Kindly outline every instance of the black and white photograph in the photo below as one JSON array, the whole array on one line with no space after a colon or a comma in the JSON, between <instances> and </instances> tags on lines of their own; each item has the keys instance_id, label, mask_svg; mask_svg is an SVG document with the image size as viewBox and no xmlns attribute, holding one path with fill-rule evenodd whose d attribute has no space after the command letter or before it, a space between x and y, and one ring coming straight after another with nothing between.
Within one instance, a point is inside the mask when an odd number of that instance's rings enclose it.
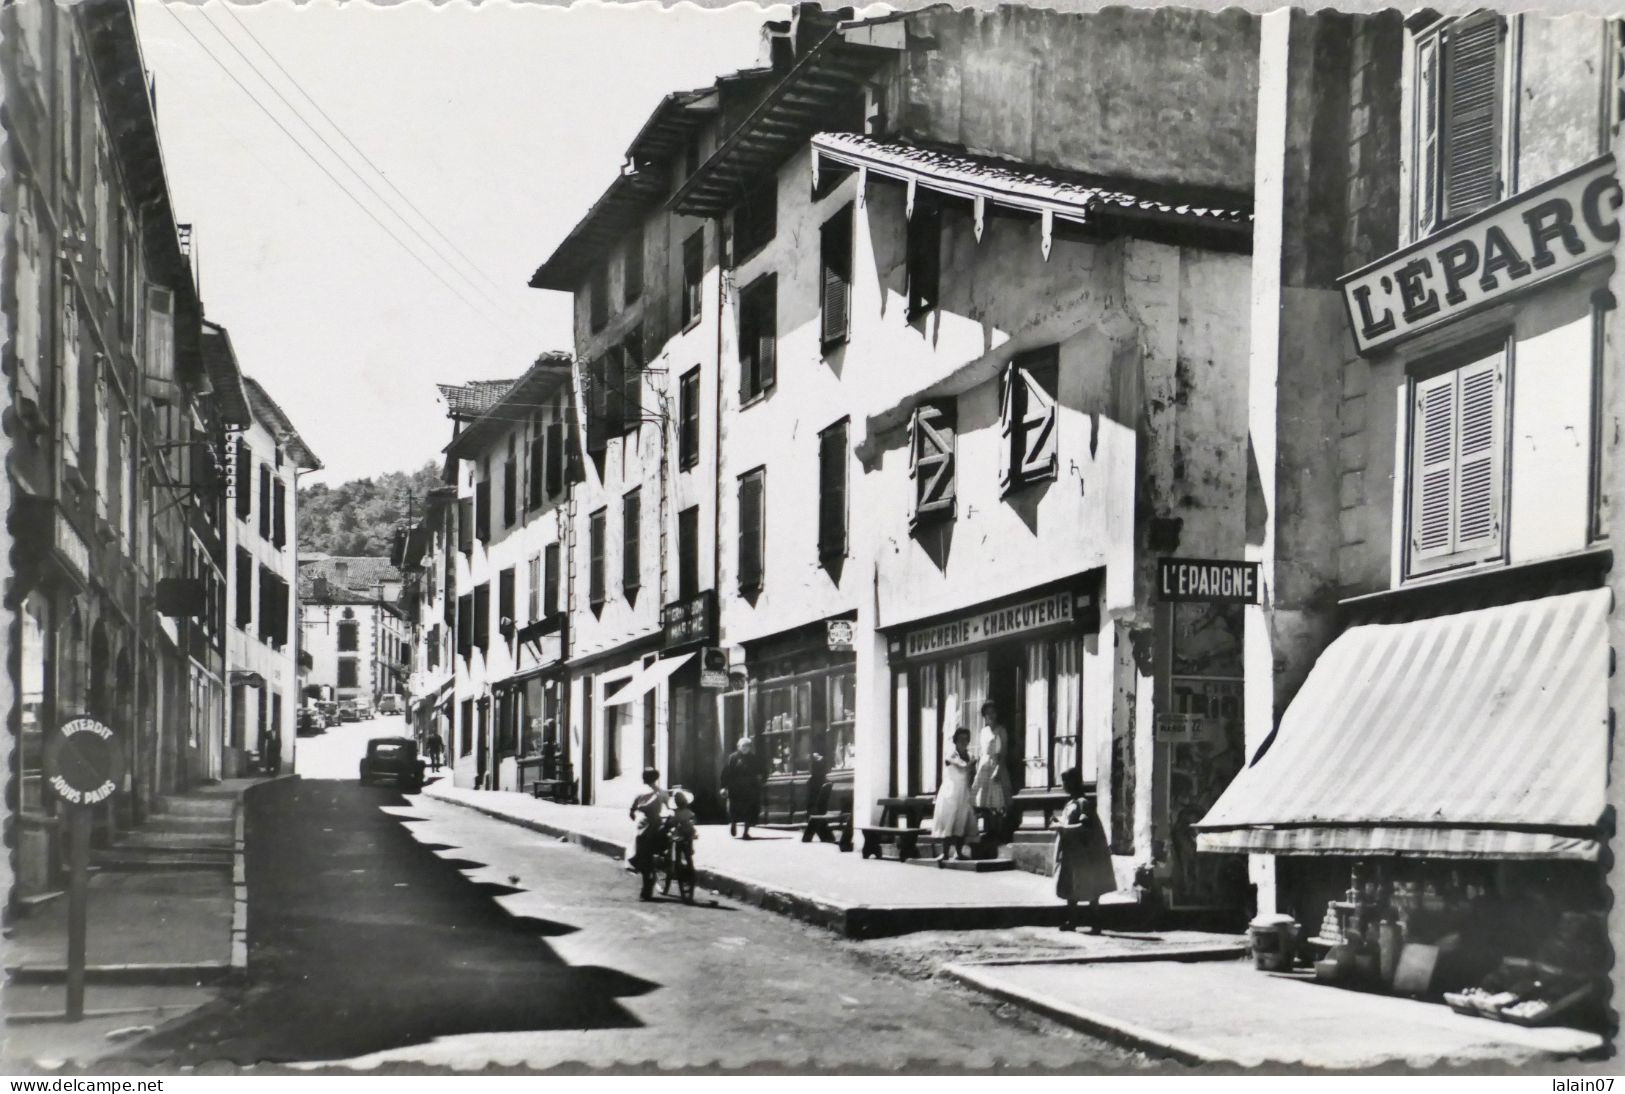
<instances>
[{"instance_id":1,"label":"black and white photograph","mask_svg":"<svg viewBox=\"0 0 1625 1094\"><path fill-rule=\"evenodd\" d=\"M825 4L327 0L5 0L0 6L0 696L4 839L0 1075L127 1077L138 1094L266 1076L300 1086L368 1075L425 1089L478 1076L881 1076L916 1089L957 1075L1234 1083L1238 1076L1519 1076L1530 1089L1607 1092L1617 1069L1614 726L1625 701L1625 572L1611 552L1625 532L1625 355L1617 338L1625 9L1583 0L1546 8L1014 3Z\"/></svg>"}]
</instances>

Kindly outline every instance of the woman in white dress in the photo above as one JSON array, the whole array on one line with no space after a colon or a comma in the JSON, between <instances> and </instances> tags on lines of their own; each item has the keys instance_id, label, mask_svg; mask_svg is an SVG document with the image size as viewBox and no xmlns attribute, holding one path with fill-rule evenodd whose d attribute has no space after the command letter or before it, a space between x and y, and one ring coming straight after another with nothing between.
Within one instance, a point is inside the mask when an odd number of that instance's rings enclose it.
<instances>
[{"instance_id":1,"label":"woman in white dress","mask_svg":"<svg viewBox=\"0 0 1625 1094\"><path fill-rule=\"evenodd\" d=\"M951 849L960 860L966 860L965 841L975 835L976 817L971 795L971 778L974 762L969 753L970 731L961 726L955 731L951 748L945 760L945 768L935 800L932 818L931 835L943 843L938 865L947 861Z\"/></svg>"},{"instance_id":2,"label":"woman in white dress","mask_svg":"<svg viewBox=\"0 0 1625 1094\"><path fill-rule=\"evenodd\" d=\"M1010 782L1005 762L1007 741L1005 731L998 722L996 705L990 700L983 703L981 709L983 724L979 744L980 748L972 787L974 811L983 819L984 835L994 836L1003 832L1003 818L1010 802Z\"/></svg>"}]
</instances>

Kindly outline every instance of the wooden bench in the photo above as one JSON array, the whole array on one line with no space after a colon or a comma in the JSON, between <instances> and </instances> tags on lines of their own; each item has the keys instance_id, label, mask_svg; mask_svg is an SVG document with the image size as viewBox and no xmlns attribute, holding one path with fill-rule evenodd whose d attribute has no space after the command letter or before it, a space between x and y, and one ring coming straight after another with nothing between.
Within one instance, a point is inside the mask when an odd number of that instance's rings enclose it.
<instances>
[{"instance_id":1,"label":"wooden bench","mask_svg":"<svg viewBox=\"0 0 1625 1094\"><path fill-rule=\"evenodd\" d=\"M809 810L802 834L802 842L812 842L815 838L824 843L837 843L841 852L849 852L853 849L852 784L832 784L826 783L816 801L809 803Z\"/></svg>"},{"instance_id":2,"label":"wooden bench","mask_svg":"<svg viewBox=\"0 0 1625 1094\"><path fill-rule=\"evenodd\" d=\"M1047 829L1055 823L1056 815L1062 811L1070 800L1069 795L1062 789L1036 788L1018 791L1012 798L1008 812L1009 825L1012 831L1023 826L1025 813L1040 811L1043 815L1043 827ZM1093 796L1095 788L1094 783L1086 784L1086 794Z\"/></svg>"},{"instance_id":3,"label":"wooden bench","mask_svg":"<svg viewBox=\"0 0 1625 1094\"><path fill-rule=\"evenodd\" d=\"M919 856L918 845L920 837L928 835L928 830L921 827L921 822L934 811L934 798L924 795L881 799L876 802L882 809L881 824L860 828L864 838L862 858L882 858L884 846L895 844L900 862Z\"/></svg>"}]
</instances>

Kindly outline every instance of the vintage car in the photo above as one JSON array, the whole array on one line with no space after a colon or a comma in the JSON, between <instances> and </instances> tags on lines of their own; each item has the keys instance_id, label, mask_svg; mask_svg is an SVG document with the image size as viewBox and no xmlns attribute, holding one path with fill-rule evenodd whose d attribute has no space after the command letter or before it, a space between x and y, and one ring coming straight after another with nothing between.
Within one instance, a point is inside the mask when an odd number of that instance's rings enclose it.
<instances>
[{"instance_id":1,"label":"vintage car","mask_svg":"<svg viewBox=\"0 0 1625 1094\"><path fill-rule=\"evenodd\" d=\"M347 700L339 703L337 709L337 720L340 724L361 721L361 715L354 701Z\"/></svg>"},{"instance_id":2,"label":"vintage car","mask_svg":"<svg viewBox=\"0 0 1625 1094\"><path fill-rule=\"evenodd\" d=\"M380 698L377 709L379 715L394 715L403 713L404 707L401 696L394 694L386 694Z\"/></svg>"},{"instance_id":3,"label":"vintage car","mask_svg":"<svg viewBox=\"0 0 1625 1094\"><path fill-rule=\"evenodd\" d=\"M382 781L391 781L402 790L413 793L419 792L423 786L426 765L419 757L416 741L408 737L393 736L369 739L366 753L359 766L360 784L367 785Z\"/></svg>"},{"instance_id":4,"label":"vintage car","mask_svg":"<svg viewBox=\"0 0 1625 1094\"><path fill-rule=\"evenodd\" d=\"M299 710L297 718L296 731L298 736L308 736L324 733L328 726L328 721L326 717L320 710L313 707L306 707Z\"/></svg>"}]
</instances>

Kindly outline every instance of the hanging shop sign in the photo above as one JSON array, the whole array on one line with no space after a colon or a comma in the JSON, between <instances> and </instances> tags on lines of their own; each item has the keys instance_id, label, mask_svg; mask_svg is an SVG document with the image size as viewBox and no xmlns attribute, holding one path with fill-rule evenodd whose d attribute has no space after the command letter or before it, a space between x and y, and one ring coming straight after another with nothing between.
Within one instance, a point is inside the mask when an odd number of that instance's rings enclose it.
<instances>
[{"instance_id":1,"label":"hanging shop sign","mask_svg":"<svg viewBox=\"0 0 1625 1094\"><path fill-rule=\"evenodd\" d=\"M1197 602L1258 604L1258 564L1254 562L1194 559L1158 558L1157 587L1158 599L1163 602Z\"/></svg>"},{"instance_id":2,"label":"hanging shop sign","mask_svg":"<svg viewBox=\"0 0 1625 1094\"><path fill-rule=\"evenodd\" d=\"M713 647L700 650L700 684L701 688L726 690L730 685L730 677L728 657L726 651Z\"/></svg>"},{"instance_id":3,"label":"hanging shop sign","mask_svg":"<svg viewBox=\"0 0 1625 1094\"><path fill-rule=\"evenodd\" d=\"M716 627L715 594L713 590L704 590L694 596L665 605L661 611L664 648L670 649L714 640Z\"/></svg>"},{"instance_id":4,"label":"hanging shop sign","mask_svg":"<svg viewBox=\"0 0 1625 1094\"><path fill-rule=\"evenodd\" d=\"M827 649L835 652L850 651L854 650L854 630L855 624L849 620L831 620L826 622L826 631Z\"/></svg>"},{"instance_id":5,"label":"hanging shop sign","mask_svg":"<svg viewBox=\"0 0 1625 1094\"><path fill-rule=\"evenodd\" d=\"M70 805L85 806L98 804L116 792L122 772L122 758L113 730L92 718L75 718L65 723L45 740L43 758L46 781L59 798Z\"/></svg>"},{"instance_id":6,"label":"hanging shop sign","mask_svg":"<svg viewBox=\"0 0 1625 1094\"><path fill-rule=\"evenodd\" d=\"M1052 627L1073 624L1077 617L1075 600L1086 606L1089 599L1069 592L1060 592L1013 605L980 612L952 621L910 631L903 638L903 652L906 657L913 658L954 651Z\"/></svg>"},{"instance_id":7,"label":"hanging shop sign","mask_svg":"<svg viewBox=\"0 0 1625 1094\"><path fill-rule=\"evenodd\" d=\"M1610 154L1506 200L1340 279L1358 352L1367 356L1412 336L1609 257L1620 234L1618 211L1623 198Z\"/></svg>"}]
</instances>

